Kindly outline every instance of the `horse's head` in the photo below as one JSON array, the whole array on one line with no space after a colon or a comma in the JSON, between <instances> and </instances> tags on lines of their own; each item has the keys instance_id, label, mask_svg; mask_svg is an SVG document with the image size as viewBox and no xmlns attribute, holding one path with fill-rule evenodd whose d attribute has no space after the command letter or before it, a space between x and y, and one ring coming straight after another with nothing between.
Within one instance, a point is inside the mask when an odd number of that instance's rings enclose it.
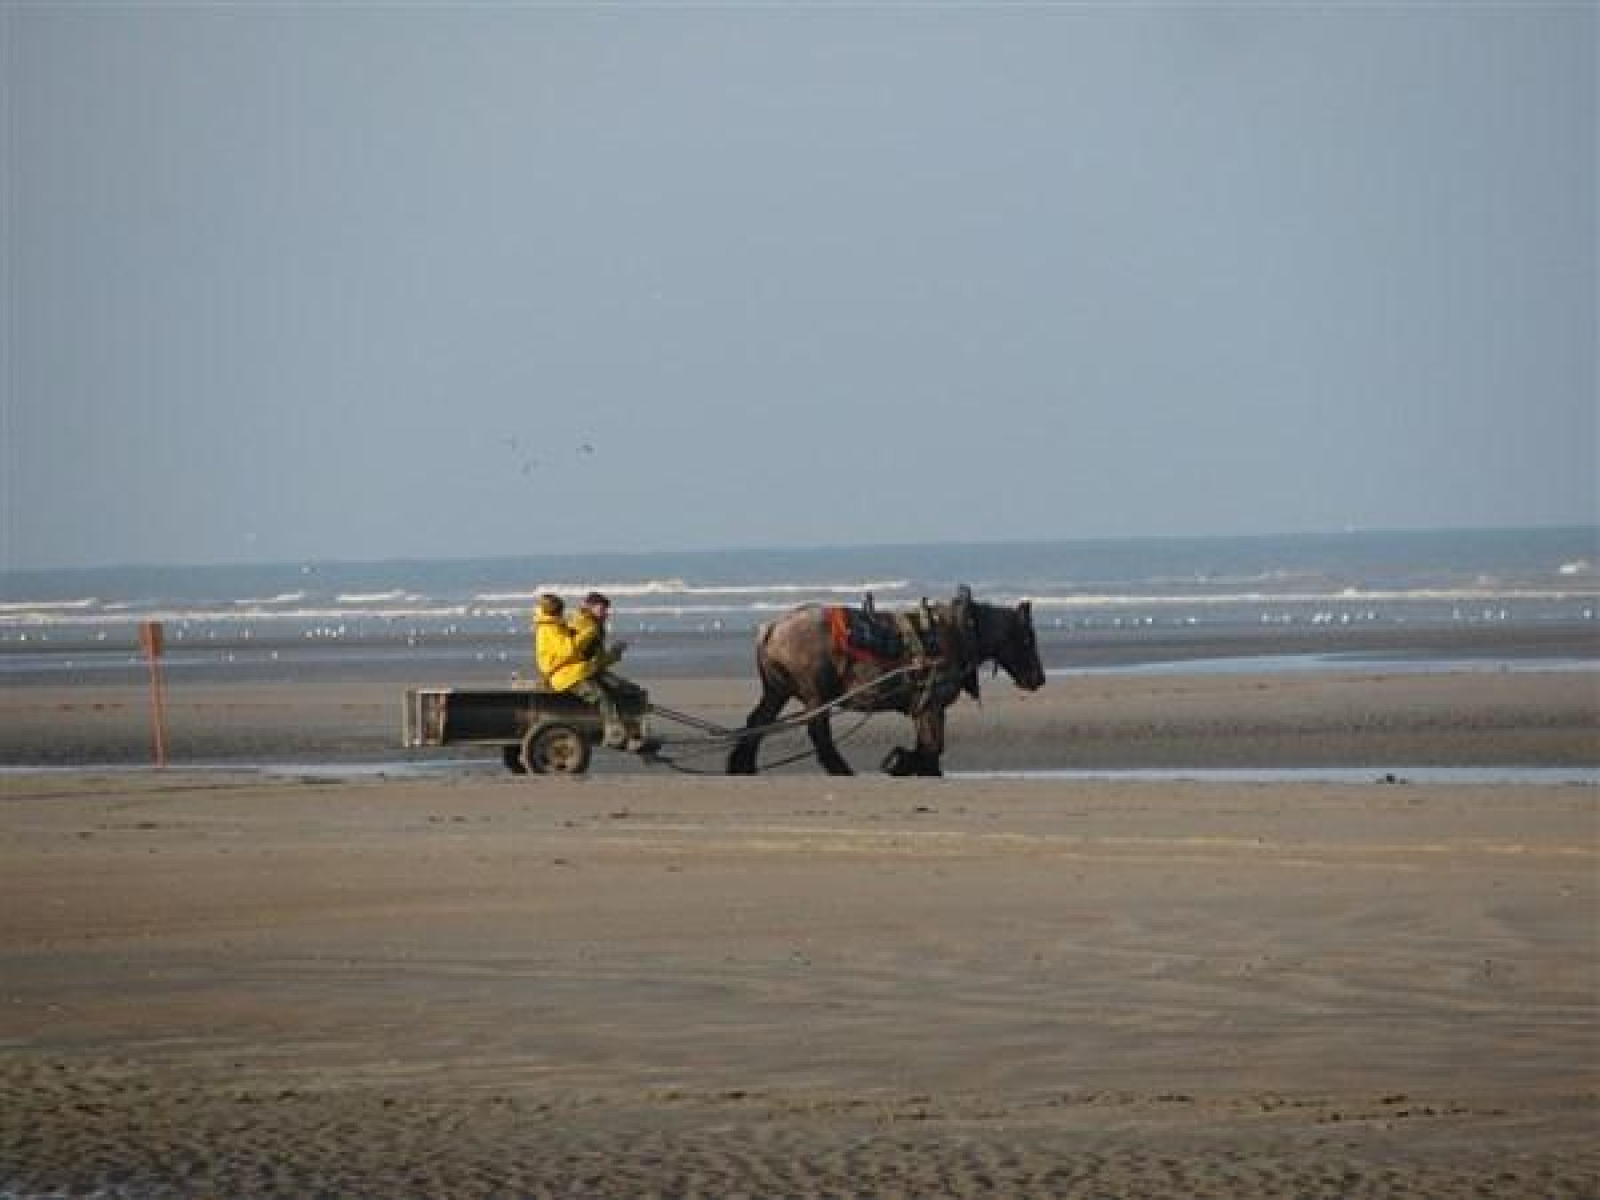
<instances>
[{"instance_id":1,"label":"horse's head","mask_svg":"<svg viewBox=\"0 0 1600 1200\"><path fill-rule=\"evenodd\" d=\"M1013 608L983 605L980 623L981 652L986 660L993 660L1022 690L1033 691L1043 686L1046 676L1038 651L1032 618L1031 603L1025 600Z\"/></svg>"}]
</instances>

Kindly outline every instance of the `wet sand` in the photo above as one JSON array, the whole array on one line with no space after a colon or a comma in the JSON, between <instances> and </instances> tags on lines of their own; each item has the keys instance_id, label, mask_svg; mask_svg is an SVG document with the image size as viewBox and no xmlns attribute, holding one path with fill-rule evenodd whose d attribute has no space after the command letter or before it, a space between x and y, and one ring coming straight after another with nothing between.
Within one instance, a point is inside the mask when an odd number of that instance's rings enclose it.
<instances>
[{"instance_id":1,"label":"wet sand","mask_svg":"<svg viewBox=\"0 0 1600 1200\"><path fill-rule=\"evenodd\" d=\"M1021 694L1004 679L987 681L982 705L966 700L951 709L946 766L953 770L1090 767L1600 765L1600 672L1527 670L1420 674L1344 671L1209 675L1090 675L1053 678L1038 694ZM404 682L355 681L172 684L169 690L169 746L173 763L405 760L400 747ZM149 702L146 688L31 685L0 691L0 765L137 765L151 760ZM757 696L750 679L646 679L657 702L726 725L739 725ZM846 712L834 720L844 751L860 771L872 771L890 747L909 738L909 723L890 713L864 723ZM803 733L770 743L767 762L807 748ZM691 766L715 769L720 756L679 747ZM599 754L599 771L636 770L631 761ZM693 736L691 731L659 725L668 737ZM414 685L470 682L420 677ZM493 752L471 752L485 765L494 761ZM501 686L505 676L484 676L482 684ZM814 773L816 764L805 761L790 770Z\"/></svg>"},{"instance_id":2,"label":"wet sand","mask_svg":"<svg viewBox=\"0 0 1600 1200\"><path fill-rule=\"evenodd\" d=\"M333 782L205 773L77 774L5 778L0 813L0 1194L674 1195L1004 1194L1593 1195L1600 1186L1600 968L1596 952L1600 818L1596 788L1124 784L624 776L532 781L503 776Z\"/></svg>"}]
</instances>

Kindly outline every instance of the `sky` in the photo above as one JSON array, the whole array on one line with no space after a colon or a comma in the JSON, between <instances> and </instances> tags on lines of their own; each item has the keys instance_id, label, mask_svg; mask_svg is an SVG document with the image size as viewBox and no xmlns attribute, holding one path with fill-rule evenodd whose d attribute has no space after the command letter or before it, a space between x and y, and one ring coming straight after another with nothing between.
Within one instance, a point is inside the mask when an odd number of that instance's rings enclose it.
<instances>
[{"instance_id":1,"label":"sky","mask_svg":"<svg viewBox=\"0 0 1600 1200\"><path fill-rule=\"evenodd\" d=\"M4 265L2 567L340 559L1595 523L1597 516L1596 4L1592 3L838 5L27 4L0 6Z\"/></svg>"}]
</instances>

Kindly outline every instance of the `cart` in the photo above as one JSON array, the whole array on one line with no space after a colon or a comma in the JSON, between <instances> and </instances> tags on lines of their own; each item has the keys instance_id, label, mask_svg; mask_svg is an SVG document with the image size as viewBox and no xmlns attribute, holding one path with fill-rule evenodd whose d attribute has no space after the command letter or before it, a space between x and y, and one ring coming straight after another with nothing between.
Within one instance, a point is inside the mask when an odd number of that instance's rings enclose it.
<instances>
[{"instance_id":1,"label":"cart","mask_svg":"<svg viewBox=\"0 0 1600 1200\"><path fill-rule=\"evenodd\" d=\"M505 766L514 773L581 775L589 768L594 747L602 742L605 722L598 707L569 693L560 693L541 684L493 688L417 687L405 693L404 744L407 748L458 746L498 747ZM618 699L619 713L631 733L646 741L647 748L656 744L650 733L651 716L659 716L719 739L738 736L731 730L651 703L642 688Z\"/></svg>"}]
</instances>

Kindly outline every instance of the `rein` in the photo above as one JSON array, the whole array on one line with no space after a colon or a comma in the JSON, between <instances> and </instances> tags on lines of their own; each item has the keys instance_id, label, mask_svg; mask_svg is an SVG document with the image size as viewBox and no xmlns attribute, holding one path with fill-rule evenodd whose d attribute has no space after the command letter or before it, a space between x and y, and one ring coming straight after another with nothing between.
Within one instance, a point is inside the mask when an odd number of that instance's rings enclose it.
<instances>
[{"instance_id":1,"label":"rein","mask_svg":"<svg viewBox=\"0 0 1600 1200\"><path fill-rule=\"evenodd\" d=\"M830 713L856 697L898 677L927 669L925 664L914 663L903 666L857 686L830 700L794 715L757 727L734 730L691 719L685 722L705 731L705 737L666 739L661 742L661 748L676 747L699 748L707 752L733 746L751 737L761 738L798 728L819 716ZM714 774L684 766L669 756L656 754L649 760L684 774ZM815 750L809 750L766 764L760 769L769 770L815 755ZM876 712L868 711L840 740L844 740L858 732ZM685 720L685 715L653 705L654 709L672 720Z\"/></svg>"},{"instance_id":2,"label":"rein","mask_svg":"<svg viewBox=\"0 0 1600 1200\"><path fill-rule=\"evenodd\" d=\"M845 705L851 700L897 677L925 669L919 664L909 664L859 685L835 698L793 715L756 727L733 729L707 726L707 737L664 740L662 746L705 746L710 747L731 746L752 737L763 737L801 727L810 721ZM662 713L676 718L678 713Z\"/></svg>"}]
</instances>

